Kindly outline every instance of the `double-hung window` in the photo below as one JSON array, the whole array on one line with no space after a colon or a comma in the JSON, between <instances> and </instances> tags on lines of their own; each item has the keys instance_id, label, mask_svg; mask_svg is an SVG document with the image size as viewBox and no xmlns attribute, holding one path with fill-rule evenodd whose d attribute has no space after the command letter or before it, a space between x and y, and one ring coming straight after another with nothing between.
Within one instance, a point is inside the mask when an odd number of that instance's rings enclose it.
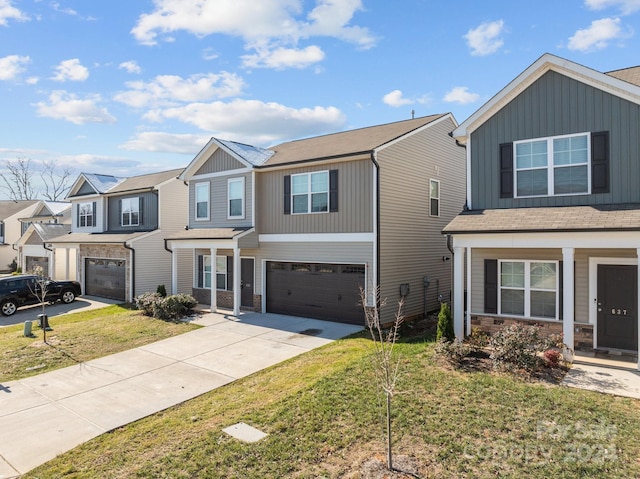
<instances>
[{"instance_id":1,"label":"double-hung window","mask_svg":"<svg viewBox=\"0 0 640 479\"><path fill-rule=\"evenodd\" d=\"M94 217L94 202L87 202L85 203L80 203L78 206L78 227L90 227L95 226Z\"/></svg>"},{"instance_id":2,"label":"double-hung window","mask_svg":"<svg viewBox=\"0 0 640 479\"><path fill-rule=\"evenodd\" d=\"M329 212L329 171L316 172L291 175L291 196L292 206L291 210L293 214Z\"/></svg>"},{"instance_id":3,"label":"double-hung window","mask_svg":"<svg viewBox=\"0 0 640 479\"><path fill-rule=\"evenodd\" d=\"M215 287L219 290L227 290L227 256L216 256L213 264L211 255L202 255L202 268L201 272L202 276L198 281L202 288L212 288L212 282L215 277Z\"/></svg>"},{"instance_id":4,"label":"double-hung window","mask_svg":"<svg viewBox=\"0 0 640 479\"><path fill-rule=\"evenodd\" d=\"M122 214L121 219L121 226L139 226L139 215L140 199L137 197L134 198L126 198L121 200L121 210Z\"/></svg>"},{"instance_id":5,"label":"double-hung window","mask_svg":"<svg viewBox=\"0 0 640 479\"><path fill-rule=\"evenodd\" d=\"M520 261L504 260L499 262L500 266L499 281L499 314L529 317L559 319L559 303L558 292L559 288L558 261Z\"/></svg>"},{"instance_id":6,"label":"double-hung window","mask_svg":"<svg viewBox=\"0 0 640 479\"><path fill-rule=\"evenodd\" d=\"M430 216L440 216L440 181L432 179L430 181Z\"/></svg>"},{"instance_id":7,"label":"double-hung window","mask_svg":"<svg viewBox=\"0 0 640 479\"><path fill-rule=\"evenodd\" d=\"M209 203L210 199L209 190L209 182L195 183L195 220L209 220L209 210L210 212Z\"/></svg>"},{"instance_id":8,"label":"double-hung window","mask_svg":"<svg viewBox=\"0 0 640 479\"><path fill-rule=\"evenodd\" d=\"M245 181L244 176L240 178L233 178L228 180L228 219L239 218L244 218L244 201Z\"/></svg>"},{"instance_id":9,"label":"double-hung window","mask_svg":"<svg viewBox=\"0 0 640 479\"><path fill-rule=\"evenodd\" d=\"M590 194L590 137L589 133L574 134L530 140L514 142L515 152L515 173L516 197L545 196L583 194Z\"/></svg>"},{"instance_id":10,"label":"double-hung window","mask_svg":"<svg viewBox=\"0 0 640 479\"><path fill-rule=\"evenodd\" d=\"M227 290L227 256L216 256L216 289L221 290Z\"/></svg>"},{"instance_id":11,"label":"double-hung window","mask_svg":"<svg viewBox=\"0 0 640 479\"><path fill-rule=\"evenodd\" d=\"M203 265L202 272L203 276L202 281L202 286L205 288L211 288L212 272L212 264L210 255L203 255Z\"/></svg>"}]
</instances>

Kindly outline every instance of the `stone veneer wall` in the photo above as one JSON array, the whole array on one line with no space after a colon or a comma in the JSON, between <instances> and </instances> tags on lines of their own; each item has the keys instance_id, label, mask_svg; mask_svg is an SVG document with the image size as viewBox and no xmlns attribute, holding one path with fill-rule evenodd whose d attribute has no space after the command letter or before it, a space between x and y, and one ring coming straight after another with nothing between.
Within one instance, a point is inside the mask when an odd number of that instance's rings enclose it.
<instances>
[{"instance_id":1,"label":"stone veneer wall","mask_svg":"<svg viewBox=\"0 0 640 479\"><path fill-rule=\"evenodd\" d=\"M233 291L217 291L217 305L222 308L233 309ZM197 301L201 304L210 305L211 301L210 290L208 289L193 287L192 294ZM261 295L253 295L253 308L244 306L241 307L242 310L249 311L261 312L261 305L262 299Z\"/></svg>"},{"instance_id":2,"label":"stone veneer wall","mask_svg":"<svg viewBox=\"0 0 640 479\"><path fill-rule=\"evenodd\" d=\"M563 330L563 325L562 321L547 321L504 317L477 315L471 315L471 325L478 328L484 332L491 335L506 326L519 323L529 325L539 326L544 335L558 334L562 334ZM576 324L574 331L574 339L575 349L589 351L593 349L593 325L580 324Z\"/></svg>"},{"instance_id":3,"label":"stone veneer wall","mask_svg":"<svg viewBox=\"0 0 640 479\"><path fill-rule=\"evenodd\" d=\"M80 276L83 280L83 291L85 291L85 286L84 282L85 278L85 258L112 259L120 259L126 261L125 272L125 297L128 301L130 293L130 276L131 274L129 261L130 257L130 251L120 245L106 244L89 244L91 245L81 244L79 247L79 268Z\"/></svg>"}]
</instances>

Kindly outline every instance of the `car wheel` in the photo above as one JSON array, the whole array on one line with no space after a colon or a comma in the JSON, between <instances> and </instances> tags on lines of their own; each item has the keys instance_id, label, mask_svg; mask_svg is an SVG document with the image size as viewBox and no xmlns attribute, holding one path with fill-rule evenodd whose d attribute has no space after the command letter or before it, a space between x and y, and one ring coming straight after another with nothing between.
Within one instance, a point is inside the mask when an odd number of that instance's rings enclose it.
<instances>
[{"instance_id":1,"label":"car wheel","mask_svg":"<svg viewBox=\"0 0 640 479\"><path fill-rule=\"evenodd\" d=\"M5 316L9 316L13 315L16 311L17 309L17 305L15 301L11 300L6 300L1 303L0 308L0 312Z\"/></svg>"},{"instance_id":2,"label":"car wheel","mask_svg":"<svg viewBox=\"0 0 640 479\"><path fill-rule=\"evenodd\" d=\"M76 297L75 293L71 290L64 290L61 295L61 301L66 304L72 303L75 299Z\"/></svg>"}]
</instances>

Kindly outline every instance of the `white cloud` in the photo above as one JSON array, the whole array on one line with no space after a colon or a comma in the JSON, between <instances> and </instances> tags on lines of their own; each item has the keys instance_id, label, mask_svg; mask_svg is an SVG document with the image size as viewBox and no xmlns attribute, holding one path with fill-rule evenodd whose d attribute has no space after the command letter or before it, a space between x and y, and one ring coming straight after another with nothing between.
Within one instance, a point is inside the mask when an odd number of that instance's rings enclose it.
<instances>
[{"instance_id":1,"label":"white cloud","mask_svg":"<svg viewBox=\"0 0 640 479\"><path fill-rule=\"evenodd\" d=\"M8 19L12 19L20 21L25 21L29 20L29 17L17 8L13 6L11 0L0 0L0 26L7 26L8 22L7 21Z\"/></svg>"},{"instance_id":2,"label":"white cloud","mask_svg":"<svg viewBox=\"0 0 640 479\"><path fill-rule=\"evenodd\" d=\"M65 120L80 125L87 123L115 123L117 119L108 112L106 108L99 106L102 98L98 95L90 95L83 99L78 98L77 95L63 91L53 91L49 97L48 102L40 102L36 103L38 116Z\"/></svg>"},{"instance_id":3,"label":"white cloud","mask_svg":"<svg viewBox=\"0 0 640 479\"><path fill-rule=\"evenodd\" d=\"M195 155L210 139L210 135L180 134L173 134L162 132L142 132L137 134L119 147L123 149L138 151L159 152Z\"/></svg>"},{"instance_id":4,"label":"white cloud","mask_svg":"<svg viewBox=\"0 0 640 479\"><path fill-rule=\"evenodd\" d=\"M444 97L442 101L448 102L457 103L462 105L476 102L480 97L480 95L476 93L472 93L468 91L468 87L455 87L447 92Z\"/></svg>"},{"instance_id":5,"label":"white cloud","mask_svg":"<svg viewBox=\"0 0 640 479\"><path fill-rule=\"evenodd\" d=\"M175 102L192 102L231 97L239 95L242 91L244 84L242 78L235 74L226 72L193 75L186 79L176 75L160 75L150 82L138 81L127 82L128 91L120 92L115 95L113 100L138 108L176 105Z\"/></svg>"},{"instance_id":6,"label":"white cloud","mask_svg":"<svg viewBox=\"0 0 640 479\"><path fill-rule=\"evenodd\" d=\"M611 7L619 7L622 14L626 15L634 12L640 10L640 0L585 0L585 5L589 8L593 10L600 10L605 9Z\"/></svg>"},{"instance_id":7,"label":"white cloud","mask_svg":"<svg viewBox=\"0 0 640 479\"><path fill-rule=\"evenodd\" d=\"M126 61L119 64L118 68L126 70L129 73L134 73L138 74L142 71L140 66L138 65L136 61Z\"/></svg>"},{"instance_id":8,"label":"white cloud","mask_svg":"<svg viewBox=\"0 0 640 479\"><path fill-rule=\"evenodd\" d=\"M471 54L475 56L484 56L496 52L504 43L501 36L504 31L504 20L498 20L491 22L486 22L481 24L477 27L468 31L463 37L466 39L468 45L471 49Z\"/></svg>"},{"instance_id":9,"label":"white cloud","mask_svg":"<svg viewBox=\"0 0 640 479\"><path fill-rule=\"evenodd\" d=\"M568 47L571 50L576 50L584 52L603 49L607 47L612 40L628 38L633 33L624 31L621 27L621 22L620 18L604 18L602 19L593 21L588 28L577 31L573 36L569 38Z\"/></svg>"},{"instance_id":10,"label":"white cloud","mask_svg":"<svg viewBox=\"0 0 640 479\"><path fill-rule=\"evenodd\" d=\"M299 138L340 129L345 124L345 115L335 107L294 108L272 102L265 103L261 101L237 99L230 102L193 103L182 107L151 111L145 115L146 120L157 121L171 119L195 126L204 131L212 132L217 136L250 143L256 145L267 145L286 139Z\"/></svg>"},{"instance_id":11,"label":"white cloud","mask_svg":"<svg viewBox=\"0 0 640 479\"><path fill-rule=\"evenodd\" d=\"M270 68L278 70L286 68L305 68L310 65L320 62L324 59L325 55L323 51L318 47L313 45L303 49L287 48L280 47L272 50L266 49L258 49L257 54L242 56L243 62L243 66L250 68Z\"/></svg>"},{"instance_id":12,"label":"white cloud","mask_svg":"<svg viewBox=\"0 0 640 479\"><path fill-rule=\"evenodd\" d=\"M56 73L52 78L53 80L62 82L69 81L85 81L89 76L89 70L81 64L79 59L76 58L63 61L57 66L55 68Z\"/></svg>"},{"instance_id":13,"label":"white cloud","mask_svg":"<svg viewBox=\"0 0 640 479\"><path fill-rule=\"evenodd\" d=\"M36 85L39 81L39 77L37 77L33 76L35 77L30 77L26 79L26 83L30 85Z\"/></svg>"},{"instance_id":14,"label":"white cloud","mask_svg":"<svg viewBox=\"0 0 640 479\"><path fill-rule=\"evenodd\" d=\"M31 61L29 56L10 55L5 57L0 58L0 80L10 80L14 79L21 73L25 70L24 65L28 64Z\"/></svg>"},{"instance_id":15,"label":"white cloud","mask_svg":"<svg viewBox=\"0 0 640 479\"><path fill-rule=\"evenodd\" d=\"M401 90L394 90L389 93L385 94L383 98L383 102L388 105L394 107L398 107L411 104L415 102L410 99L404 98Z\"/></svg>"},{"instance_id":16,"label":"white cloud","mask_svg":"<svg viewBox=\"0 0 640 479\"><path fill-rule=\"evenodd\" d=\"M262 62L263 58L278 57L280 48L287 53L304 51L307 60L301 63L299 55L289 55L293 67L300 68L302 64L313 64L308 61L310 52L317 56L317 51L297 50L297 44L300 39L323 36L341 39L364 49L373 47L377 40L365 27L350 24L354 14L363 9L361 0L316 0L316 6L305 17L303 0L218 0L214 3L200 0L154 0L155 9L150 13L142 14L131 32L140 43L154 46L160 39L172 40L171 33L179 31L185 31L200 37L218 33L239 37L244 40L247 49L257 51L255 62L267 68L269 62ZM286 54L274 62L275 68L286 68ZM270 55L263 50L276 50Z\"/></svg>"}]
</instances>

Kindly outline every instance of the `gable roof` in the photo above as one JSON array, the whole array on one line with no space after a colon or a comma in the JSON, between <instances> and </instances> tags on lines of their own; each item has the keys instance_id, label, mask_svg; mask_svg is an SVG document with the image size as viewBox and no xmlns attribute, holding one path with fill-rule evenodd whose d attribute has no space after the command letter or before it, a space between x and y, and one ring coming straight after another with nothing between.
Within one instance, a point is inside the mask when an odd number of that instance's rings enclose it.
<instances>
[{"instance_id":1,"label":"gable roof","mask_svg":"<svg viewBox=\"0 0 640 479\"><path fill-rule=\"evenodd\" d=\"M261 165L271 157L274 153L273 151L249 145L226 140L217 139L217 141L227 148L237 156L244 159L253 166L257 166Z\"/></svg>"},{"instance_id":2,"label":"gable roof","mask_svg":"<svg viewBox=\"0 0 640 479\"><path fill-rule=\"evenodd\" d=\"M269 148L275 153L261 167L268 167L293 163L316 161L358 154L371 153L376 149L441 118L449 114L438 114L428 116L341 132L283 143Z\"/></svg>"},{"instance_id":3,"label":"gable roof","mask_svg":"<svg viewBox=\"0 0 640 479\"><path fill-rule=\"evenodd\" d=\"M6 219L35 204L41 200L20 200L16 201L10 200L0 200L0 220Z\"/></svg>"},{"instance_id":4,"label":"gable roof","mask_svg":"<svg viewBox=\"0 0 640 479\"><path fill-rule=\"evenodd\" d=\"M38 235L43 241L47 242L56 237L70 233L71 229L71 224L45 223L33 223L31 226Z\"/></svg>"},{"instance_id":5,"label":"gable roof","mask_svg":"<svg viewBox=\"0 0 640 479\"><path fill-rule=\"evenodd\" d=\"M109 194L140 190L143 189L151 189L169 180L177 178L182 172L184 168L180 168L167 171L142 175L126 178L108 191Z\"/></svg>"},{"instance_id":6,"label":"gable roof","mask_svg":"<svg viewBox=\"0 0 640 479\"><path fill-rule=\"evenodd\" d=\"M640 66L633 67L617 70L612 71L605 73L608 75L630 83L640 86Z\"/></svg>"},{"instance_id":7,"label":"gable roof","mask_svg":"<svg viewBox=\"0 0 640 479\"><path fill-rule=\"evenodd\" d=\"M548 71L552 70L558 73L640 105L640 85L628 80L635 78L635 72L620 70L606 74L551 54L546 53L537 60L456 128L452 134L460 143L465 144L470 134L503 107L511 101ZM626 80L620 79L625 76Z\"/></svg>"},{"instance_id":8,"label":"gable roof","mask_svg":"<svg viewBox=\"0 0 640 479\"><path fill-rule=\"evenodd\" d=\"M81 172L71 187L67 196L68 199L76 195L81 188L83 184L88 184L95 194L103 194L126 179L125 178L108 175L88 173Z\"/></svg>"}]
</instances>

